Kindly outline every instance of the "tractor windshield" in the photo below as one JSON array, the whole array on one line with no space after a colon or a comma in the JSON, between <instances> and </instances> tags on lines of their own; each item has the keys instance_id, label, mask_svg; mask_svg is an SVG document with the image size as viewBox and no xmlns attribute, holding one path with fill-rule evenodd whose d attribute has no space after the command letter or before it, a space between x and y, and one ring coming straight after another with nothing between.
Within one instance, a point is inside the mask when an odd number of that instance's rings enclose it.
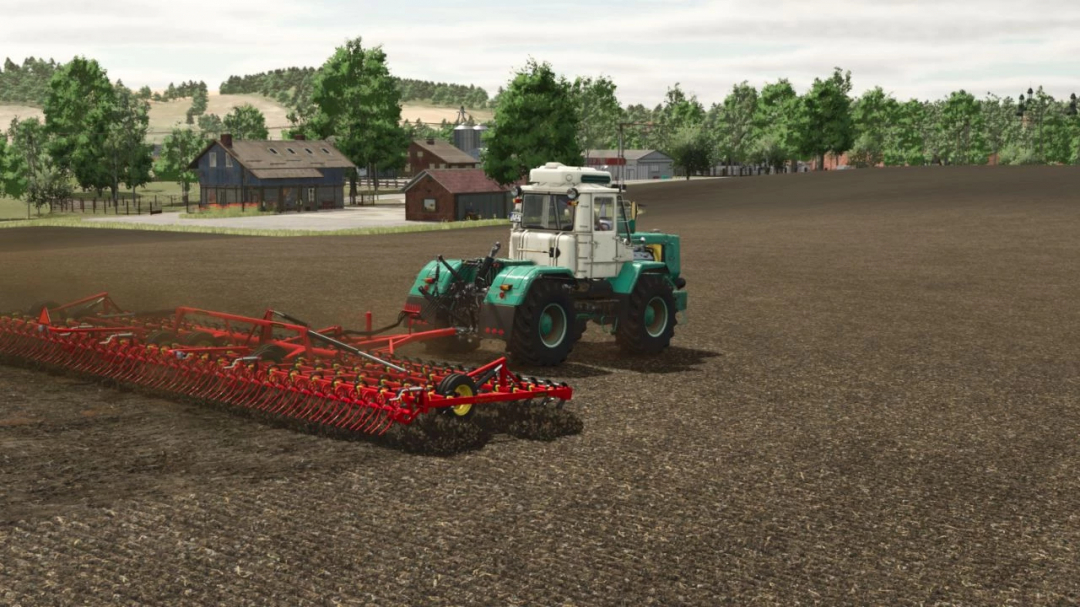
<instances>
[{"instance_id":1,"label":"tractor windshield","mask_svg":"<svg viewBox=\"0 0 1080 607\"><path fill-rule=\"evenodd\" d=\"M527 229L539 229L569 231L573 229L574 215L574 206L570 204L569 198L564 195L526 193L523 198L522 209L521 227Z\"/></svg>"}]
</instances>

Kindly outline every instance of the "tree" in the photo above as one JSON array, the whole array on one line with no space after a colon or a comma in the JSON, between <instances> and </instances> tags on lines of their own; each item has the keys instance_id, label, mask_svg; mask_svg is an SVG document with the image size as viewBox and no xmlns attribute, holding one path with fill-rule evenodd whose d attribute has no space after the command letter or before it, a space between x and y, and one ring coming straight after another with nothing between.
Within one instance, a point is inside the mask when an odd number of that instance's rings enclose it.
<instances>
[{"instance_id":1,"label":"tree","mask_svg":"<svg viewBox=\"0 0 1080 607\"><path fill-rule=\"evenodd\" d=\"M750 160L753 150L758 104L758 92L745 81L734 86L721 105L715 105L710 109L712 116L710 120L715 128L715 140L717 144L717 154L730 163L743 164Z\"/></svg>"},{"instance_id":2,"label":"tree","mask_svg":"<svg viewBox=\"0 0 1080 607\"><path fill-rule=\"evenodd\" d=\"M198 126L202 133L202 136L207 139L218 139L225 128L221 118L214 114L206 114L198 118Z\"/></svg>"},{"instance_id":3,"label":"tree","mask_svg":"<svg viewBox=\"0 0 1080 607\"><path fill-rule=\"evenodd\" d=\"M376 175L379 169L404 167L408 142L407 134L401 125L400 89L390 75L384 51L379 46L369 49L363 48L361 37L345 42L319 69L312 83L311 100L314 110L303 129L319 138L334 137L336 147L359 167L368 167L370 174ZM350 172L350 196L356 196L356 172Z\"/></svg>"},{"instance_id":4,"label":"tree","mask_svg":"<svg viewBox=\"0 0 1080 607\"><path fill-rule=\"evenodd\" d=\"M962 90L951 93L942 106L940 127L942 131L943 153L944 159L950 164L981 164L986 162L988 151L983 137L984 129L983 117L980 105L973 95Z\"/></svg>"},{"instance_id":5,"label":"tree","mask_svg":"<svg viewBox=\"0 0 1080 607\"><path fill-rule=\"evenodd\" d=\"M796 121L798 117L799 105L798 95L788 80L783 79L763 86L759 94L754 115L754 130L751 157L779 171L787 161L794 161L797 156Z\"/></svg>"},{"instance_id":6,"label":"tree","mask_svg":"<svg viewBox=\"0 0 1080 607\"><path fill-rule=\"evenodd\" d=\"M187 168L199 151L205 146L206 140L200 132L190 128L174 127L170 133L163 142L159 164L161 176L176 182L181 186L183 202L188 204L190 185L197 180L197 174Z\"/></svg>"},{"instance_id":7,"label":"tree","mask_svg":"<svg viewBox=\"0 0 1080 607\"><path fill-rule=\"evenodd\" d=\"M117 85L109 115L109 124L103 148L103 155L100 160L109 173L113 204L117 205L120 182L133 189L148 182L151 163L150 147L145 142L149 123L148 104L144 101L139 99L127 89Z\"/></svg>"},{"instance_id":8,"label":"tree","mask_svg":"<svg viewBox=\"0 0 1080 607\"><path fill-rule=\"evenodd\" d=\"M593 149L614 147L617 136L618 124L622 111L615 94L616 86L611 79L601 76L596 78L577 78L571 87L571 91L579 116L579 123L577 136L578 144L584 151L587 159L589 150Z\"/></svg>"},{"instance_id":9,"label":"tree","mask_svg":"<svg viewBox=\"0 0 1080 607\"><path fill-rule=\"evenodd\" d=\"M802 156L815 157L819 160L819 170L824 168L824 158L827 153L839 155L848 150L854 142L854 129L851 111L851 100L849 96L851 88L850 71L844 72L837 66L832 76L824 80L815 79L811 88L802 98L799 125L799 149Z\"/></svg>"},{"instance_id":10,"label":"tree","mask_svg":"<svg viewBox=\"0 0 1080 607\"><path fill-rule=\"evenodd\" d=\"M139 99L150 100L152 96L152 92L149 86L145 85L139 89L137 95Z\"/></svg>"},{"instance_id":11,"label":"tree","mask_svg":"<svg viewBox=\"0 0 1080 607\"><path fill-rule=\"evenodd\" d=\"M44 108L46 130L50 137L49 155L61 169L73 173L80 187L100 191L110 186L111 180L108 172L100 161L103 156L106 136L109 128L115 93L104 70L93 60L77 57L53 74Z\"/></svg>"},{"instance_id":12,"label":"tree","mask_svg":"<svg viewBox=\"0 0 1080 607\"><path fill-rule=\"evenodd\" d=\"M872 167L884 162L887 148L891 145L898 117L899 104L879 86L865 92L852 106L852 120L855 133L855 140L849 158L851 163L857 167Z\"/></svg>"},{"instance_id":13,"label":"tree","mask_svg":"<svg viewBox=\"0 0 1080 607\"><path fill-rule=\"evenodd\" d=\"M655 114L658 128L650 138L652 145L661 150L666 151L673 145L677 134L682 130L688 127L696 127L705 123L706 111L695 95L687 96L678 83L667 90L664 102Z\"/></svg>"},{"instance_id":14,"label":"tree","mask_svg":"<svg viewBox=\"0 0 1080 607\"><path fill-rule=\"evenodd\" d=\"M572 92L571 84L564 77L556 76L550 64L529 60L525 67L518 71L500 96L493 127L488 131L487 148L483 163L484 172L492 179L501 184L512 183L526 176L530 169L554 161L569 165L579 165L582 158L582 149L578 139L580 116Z\"/></svg>"},{"instance_id":15,"label":"tree","mask_svg":"<svg viewBox=\"0 0 1080 607\"><path fill-rule=\"evenodd\" d=\"M675 166L684 168L686 172L686 179L689 180L692 174L705 172L709 171L713 163L713 145L702 125L689 125L680 128L672 138L668 149Z\"/></svg>"},{"instance_id":16,"label":"tree","mask_svg":"<svg viewBox=\"0 0 1080 607\"><path fill-rule=\"evenodd\" d=\"M235 108L223 118L223 124L224 132L229 132L236 140L266 140L269 136L264 115L261 111L251 104L245 104Z\"/></svg>"},{"instance_id":17,"label":"tree","mask_svg":"<svg viewBox=\"0 0 1080 607\"><path fill-rule=\"evenodd\" d=\"M1017 104L1011 97L1000 98L992 93L987 93L986 98L981 101L981 112L984 117L984 137L990 152L998 156L1007 145L1019 143L1021 135L1021 125L1017 115Z\"/></svg>"},{"instance_id":18,"label":"tree","mask_svg":"<svg viewBox=\"0 0 1080 607\"><path fill-rule=\"evenodd\" d=\"M193 100L189 113L195 116L203 115L206 112L208 104L208 91L204 82L200 82L193 92L192 98Z\"/></svg>"},{"instance_id":19,"label":"tree","mask_svg":"<svg viewBox=\"0 0 1080 607\"><path fill-rule=\"evenodd\" d=\"M11 140L6 156L3 184L5 192L10 196L24 199L28 206L27 211L29 217L31 206L36 207L39 215L41 207L48 203L64 199L71 195L70 175L52 159L48 152L49 144L49 137L44 127L37 118L20 120L14 118L7 133Z\"/></svg>"}]
</instances>

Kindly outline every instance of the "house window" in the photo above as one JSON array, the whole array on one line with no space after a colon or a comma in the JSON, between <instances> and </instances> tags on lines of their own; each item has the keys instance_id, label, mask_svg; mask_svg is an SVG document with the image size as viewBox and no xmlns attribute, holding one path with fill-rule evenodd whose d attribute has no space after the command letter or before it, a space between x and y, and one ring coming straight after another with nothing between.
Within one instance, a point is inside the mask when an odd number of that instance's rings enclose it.
<instances>
[{"instance_id":1,"label":"house window","mask_svg":"<svg viewBox=\"0 0 1080 607\"><path fill-rule=\"evenodd\" d=\"M423 202L424 211L429 212L434 212L436 209L436 199L432 198L426 198Z\"/></svg>"},{"instance_id":2,"label":"house window","mask_svg":"<svg viewBox=\"0 0 1080 607\"><path fill-rule=\"evenodd\" d=\"M295 154L295 151L291 148L286 148L289 153L291 154Z\"/></svg>"},{"instance_id":3,"label":"house window","mask_svg":"<svg viewBox=\"0 0 1080 607\"><path fill-rule=\"evenodd\" d=\"M231 155L226 154L225 157L225 167L228 168L232 168L233 164Z\"/></svg>"},{"instance_id":4,"label":"house window","mask_svg":"<svg viewBox=\"0 0 1080 607\"><path fill-rule=\"evenodd\" d=\"M209 156L209 164L210 168L216 168L217 166L217 153L215 152L211 152Z\"/></svg>"},{"instance_id":5,"label":"house window","mask_svg":"<svg viewBox=\"0 0 1080 607\"><path fill-rule=\"evenodd\" d=\"M331 155L331 152L326 148L321 148L321 149L325 154L330 155Z\"/></svg>"},{"instance_id":6,"label":"house window","mask_svg":"<svg viewBox=\"0 0 1080 607\"><path fill-rule=\"evenodd\" d=\"M313 153L311 149L309 148L305 148L305 151L310 155L314 154Z\"/></svg>"},{"instance_id":7,"label":"house window","mask_svg":"<svg viewBox=\"0 0 1080 607\"><path fill-rule=\"evenodd\" d=\"M423 159L424 155L423 151L418 151L417 154L417 158L419 159Z\"/></svg>"},{"instance_id":8,"label":"house window","mask_svg":"<svg viewBox=\"0 0 1080 607\"><path fill-rule=\"evenodd\" d=\"M278 154L277 150L273 148L268 148L270 152L276 155Z\"/></svg>"}]
</instances>

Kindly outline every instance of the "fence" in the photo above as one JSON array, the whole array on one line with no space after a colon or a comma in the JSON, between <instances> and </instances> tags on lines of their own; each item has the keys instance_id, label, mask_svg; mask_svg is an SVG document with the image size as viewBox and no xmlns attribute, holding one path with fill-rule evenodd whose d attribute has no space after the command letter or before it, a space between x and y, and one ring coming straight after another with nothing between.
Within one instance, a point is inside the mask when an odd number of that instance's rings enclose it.
<instances>
[{"instance_id":1,"label":"fence","mask_svg":"<svg viewBox=\"0 0 1080 607\"><path fill-rule=\"evenodd\" d=\"M131 215L156 214L168 211L179 211L190 212L191 208L199 206L197 200L191 200L185 205L181 196L168 195L140 196L136 195L134 199L126 198L114 202L111 198L71 199L49 202L50 213L74 213L112 215Z\"/></svg>"}]
</instances>

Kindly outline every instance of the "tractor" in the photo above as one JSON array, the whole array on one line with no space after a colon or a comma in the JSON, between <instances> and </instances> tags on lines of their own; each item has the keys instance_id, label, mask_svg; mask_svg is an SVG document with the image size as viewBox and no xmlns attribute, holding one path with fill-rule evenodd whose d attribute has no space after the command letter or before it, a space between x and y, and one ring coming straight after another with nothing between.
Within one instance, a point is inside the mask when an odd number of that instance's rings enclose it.
<instances>
[{"instance_id":1,"label":"tractor","mask_svg":"<svg viewBox=\"0 0 1080 607\"><path fill-rule=\"evenodd\" d=\"M504 339L509 356L519 363L536 366L551 366L563 363L591 321L612 335L626 354L656 355L670 345L680 312L685 313L687 303L686 280L680 276L680 236L635 230L639 206L627 200L608 172L589 167L574 167L550 162L530 171L528 184L515 187L508 258L496 258L501 246L498 242L485 257L474 259L445 259L440 255L420 271L407 297L404 311L415 323L458 330L451 336L427 342L443 353L463 353L477 349L482 339Z\"/></svg>"}]
</instances>

